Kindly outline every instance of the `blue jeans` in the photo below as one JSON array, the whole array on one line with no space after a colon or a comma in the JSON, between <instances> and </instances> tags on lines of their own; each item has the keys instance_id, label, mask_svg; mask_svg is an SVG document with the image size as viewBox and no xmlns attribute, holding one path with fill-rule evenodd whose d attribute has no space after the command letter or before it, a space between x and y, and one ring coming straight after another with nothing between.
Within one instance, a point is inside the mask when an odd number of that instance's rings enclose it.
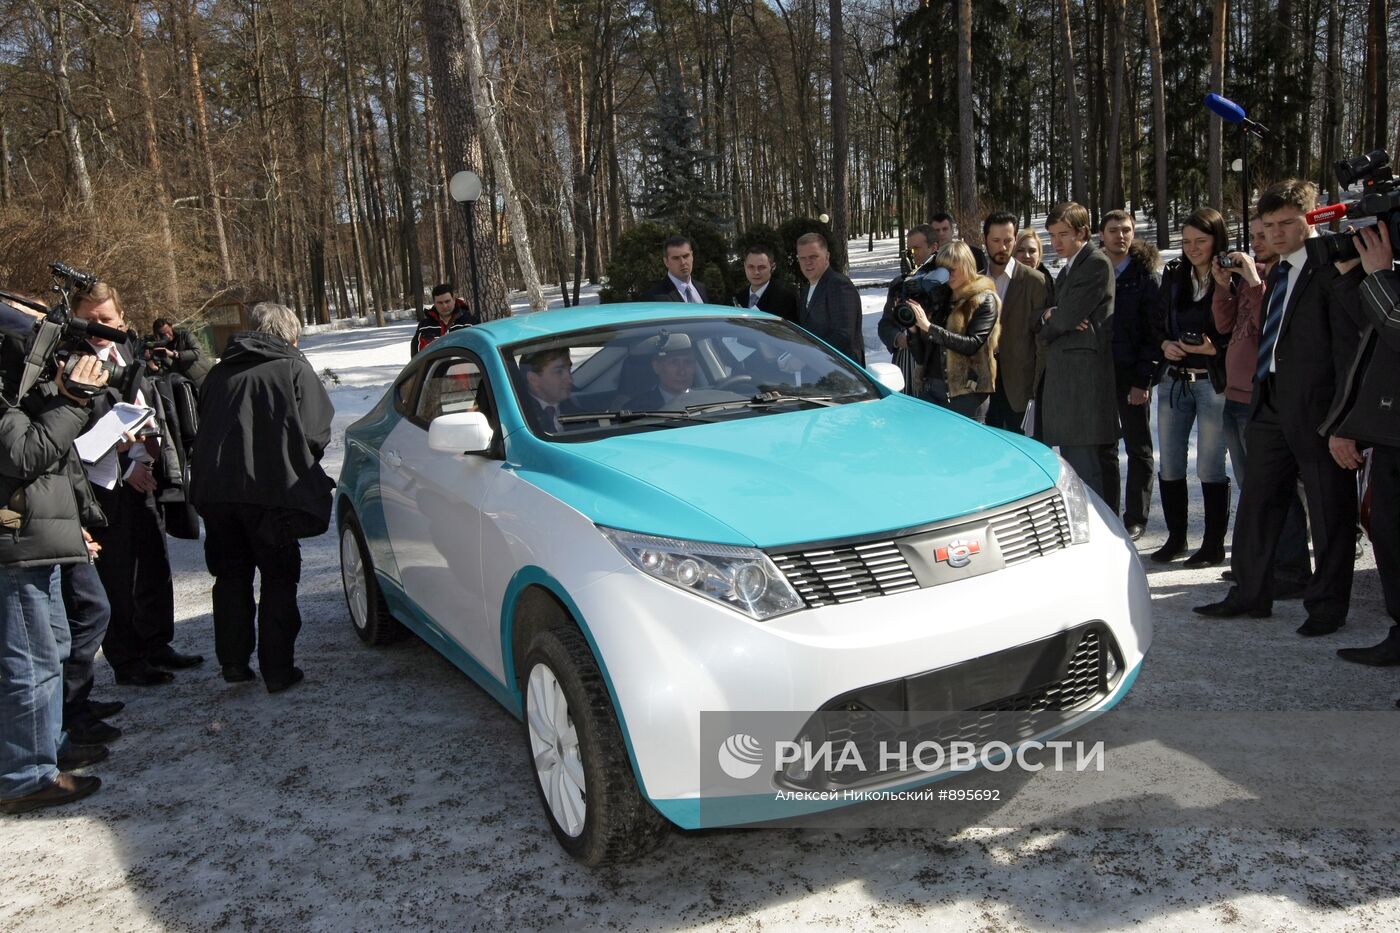
<instances>
[{"instance_id":1,"label":"blue jeans","mask_svg":"<svg viewBox=\"0 0 1400 933\"><path fill-rule=\"evenodd\" d=\"M1223 430L1237 490L1242 491L1245 473L1246 453L1245 439L1250 407L1249 403L1235 401L1227 399L1224 404L1223 413Z\"/></svg>"},{"instance_id":2,"label":"blue jeans","mask_svg":"<svg viewBox=\"0 0 1400 933\"><path fill-rule=\"evenodd\" d=\"M1176 481L1186 479L1189 442L1193 423L1197 428L1197 476L1202 483L1222 483L1228 481L1225 465L1226 450L1223 420L1225 395L1215 391L1208 378L1190 382L1174 379L1168 374L1158 387L1158 423L1161 480Z\"/></svg>"},{"instance_id":3,"label":"blue jeans","mask_svg":"<svg viewBox=\"0 0 1400 933\"><path fill-rule=\"evenodd\" d=\"M59 567L55 565L29 568L0 567L0 800L24 796L44 787L58 777L57 755L61 739L62 705L62 664L69 651L70 639L62 597Z\"/></svg>"}]
</instances>

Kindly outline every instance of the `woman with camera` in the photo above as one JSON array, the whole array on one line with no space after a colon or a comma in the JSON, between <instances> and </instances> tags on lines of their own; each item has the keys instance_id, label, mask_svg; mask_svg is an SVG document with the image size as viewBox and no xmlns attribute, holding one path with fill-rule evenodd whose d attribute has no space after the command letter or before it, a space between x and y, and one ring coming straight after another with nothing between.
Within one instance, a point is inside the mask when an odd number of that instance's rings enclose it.
<instances>
[{"instance_id":1,"label":"woman with camera","mask_svg":"<svg viewBox=\"0 0 1400 933\"><path fill-rule=\"evenodd\" d=\"M1163 354L1158 395L1158 421L1160 462L1159 487L1163 511L1169 534L1165 544L1151 556L1155 562L1171 562L1186 550L1187 504L1187 459L1192 427L1196 426L1197 470L1205 506L1205 526L1202 546L1184 562L1188 567L1213 566L1223 562L1230 503L1230 484L1225 465L1226 445L1223 420L1226 383L1225 351L1230 337L1216 328L1211 306L1216 283L1211 269L1214 257L1228 250L1228 235L1223 217L1213 208L1199 208L1183 223L1181 259L1168 264L1164 271L1152 328Z\"/></svg>"},{"instance_id":2,"label":"woman with camera","mask_svg":"<svg viewBox=\"0 0 1400 933\"><path fill-rule=\"evenodd\" d=\"M984 423L996 378L996 349L999 332L1000 304L993 280L977 272L975 255L963 241L951 241L938 252L935 266L949 270L948 286L951 291L950 308L945 324L934 323L917 301L907 302L914 313L914 325L921 347L913 351L924 359L924 384L922 397Z\"/></svg>"}]
</instances>

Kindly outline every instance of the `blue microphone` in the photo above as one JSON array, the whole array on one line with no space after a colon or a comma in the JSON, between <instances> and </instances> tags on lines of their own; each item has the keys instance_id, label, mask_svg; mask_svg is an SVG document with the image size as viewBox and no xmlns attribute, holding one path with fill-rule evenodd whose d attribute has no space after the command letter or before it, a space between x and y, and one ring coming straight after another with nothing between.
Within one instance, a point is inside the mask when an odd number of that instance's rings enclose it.
<instances>
[{"instance_id":1,"label":"blue microphone","mask_svg":"<svg viewBox=\"0 0 1400 933\"><path fill-rule=\"evenodd\" d=\"M1209 93L1204 98L1204 104L1214 113L1227 122L1241 125L1243 129L1261 138L1265 137L1268 132L1266 128L1256 122L1249 119L1244 108L1229 99L1214 93Z\"/></svg>"}]
</instances>

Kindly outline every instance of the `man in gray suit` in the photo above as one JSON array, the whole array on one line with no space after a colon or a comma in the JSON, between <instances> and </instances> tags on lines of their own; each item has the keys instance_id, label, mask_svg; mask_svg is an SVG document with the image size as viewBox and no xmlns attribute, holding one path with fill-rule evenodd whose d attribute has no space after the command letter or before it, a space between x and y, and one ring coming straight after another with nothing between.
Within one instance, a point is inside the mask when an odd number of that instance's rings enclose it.
<instances>
[{"instance_id":1,"label":"man in gray suit","mask_svg":"<svg viewBox=\"0 0 1400 933\"><path fill-rule=\"evenodd\" d=\"M804 235L797 240L797 259L806 282L799 292L799 325L864 367L865 359L862 331L862 308L860 295L849 278L830 267L830 256L827 242L821 234L813 232Z\"/></svg>"},{"instance_id":2,"label":"man in gray suit","mask_svg":"<svg viewBox=\"0 0 1400 933\"><path fill-rule=\"evenodd\" d=\"M1016 215L1004 210L989 215L983 222L983 237L988 255L988 273L994 282L1001 301L1000 334L997 352L997 381L987 416L988 425L1021 434L1027 404L1034 394L1038 343L1032 325L1053 299L1053 288L1047 277L1037 269L1018 263L1012 255L1018 231Z\"/></svg>"},{"instance_id":3,"label":"man in gray suit","mask_svg":"<svg viewBox=\"0 0 1400 933\"><path fill-rule=\"evenodd\" d=\"M1088 210L1074 202L1055 205L1047 217L1047 227L1056 253L1070 259L1054 281L1057 305L1042 312L1033 325L1044 343L1044 370L1037 393L1037 436L1044 444L1056 446L1083 481L1101 497L1104 491L1101 463L1102 447L1116 444L1119 434L1112 349L1112 324L1115 290L1114 266L1103 252L1092 245Z\"/></svg>"}]
</instances>

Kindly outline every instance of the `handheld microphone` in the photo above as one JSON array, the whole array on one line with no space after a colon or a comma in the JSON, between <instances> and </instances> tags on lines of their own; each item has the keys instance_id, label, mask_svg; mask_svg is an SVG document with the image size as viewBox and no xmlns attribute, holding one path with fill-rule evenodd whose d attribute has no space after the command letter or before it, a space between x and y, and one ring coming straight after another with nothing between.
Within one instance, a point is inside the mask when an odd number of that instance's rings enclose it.
<instances>
[{"instance_id":1,"label":"handheld microphone","mask_svg":"<svg viewBox=\"0 0 1400 933\"><path fill-rule=\"evenodd\" d=\"M1327 223L1347 217L1351 205L1346 202L1319 207L1307 213L1304 218L1309 225L1314 225L1322 223Z\"/></svg>"},{"instance_id":2,"label":"handheld microphone","mask_svg":"<svg viewBox=\"0 0 1400 933\"><path fill-rule=\"evenodd\" d=\"M1214 93L1210 93L1205 96L1203 101L1207 108L1227 122L1241 125L1244 130L1263 139L1268 133L1267 129L1256 122L1249 119L1244 109L1234 102L1220 95Z\"/></svg>"}]
</instances>

